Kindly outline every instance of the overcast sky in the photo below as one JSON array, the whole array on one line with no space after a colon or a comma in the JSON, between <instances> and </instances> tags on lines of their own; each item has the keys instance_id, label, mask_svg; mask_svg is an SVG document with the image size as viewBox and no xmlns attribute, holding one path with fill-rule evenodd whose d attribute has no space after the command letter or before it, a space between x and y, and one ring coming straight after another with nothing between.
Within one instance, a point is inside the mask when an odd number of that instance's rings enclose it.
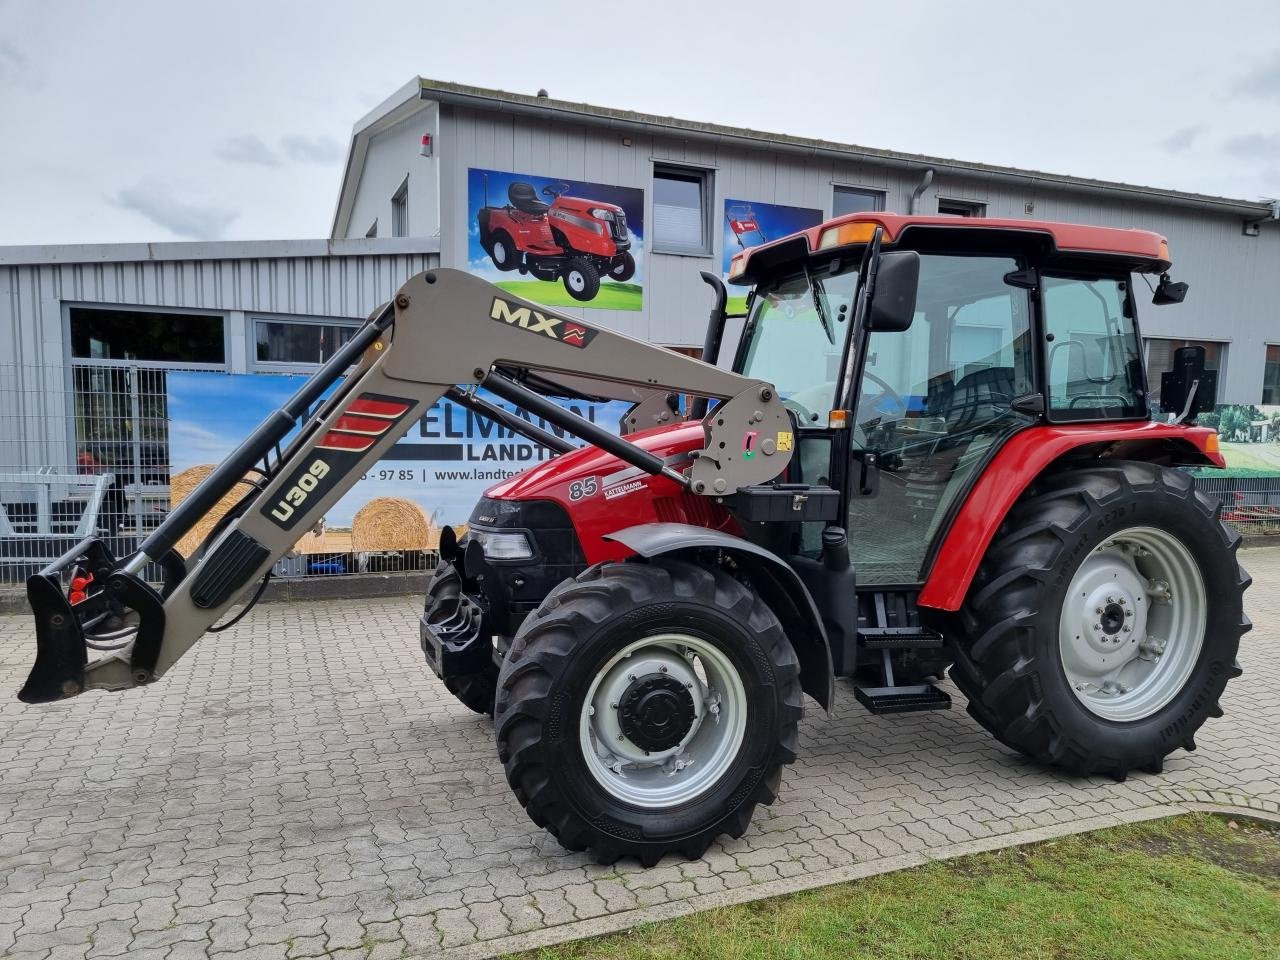
<instances>
[{"instance_id":1,"label":"overcast sky","mask_svg":"<svg viewBox=\"0 0 1280 960\"><path fill-rule=\"evenodd\" d=\"M621 4L469 2L177 2L0 0L0 244L321 237L328 234L351 127L357 119L415 75L533 94L541 86L559 98L878 147L1254 199L1280 196L1280 2L1161 3L840 2L825 4L746 0L708 4L654 0Z\"/></svg>"}]
</instances>

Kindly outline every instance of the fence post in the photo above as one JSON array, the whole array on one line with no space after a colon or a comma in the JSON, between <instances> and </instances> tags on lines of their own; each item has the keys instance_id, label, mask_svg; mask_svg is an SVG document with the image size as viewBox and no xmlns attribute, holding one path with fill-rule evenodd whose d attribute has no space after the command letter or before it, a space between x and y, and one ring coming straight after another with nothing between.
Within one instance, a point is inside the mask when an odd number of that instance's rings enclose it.
<instances>
[{"instance_id":1,"label":"fence post","mask_svg":"<svg viewBox=\"0 0 1280 960\"><path fill-rule=\"evenodd\" d=\"M140 394L140 372L138 366L131 366L129 372L131 420L131 441L133 465L133 481L135 493L133 498L132 509L134 517L134 537L139 542L142 536L142 484L141 470L142 448L142 420ZM126 502L128 502L126 487Z\"/></svg>"}]
</instances>

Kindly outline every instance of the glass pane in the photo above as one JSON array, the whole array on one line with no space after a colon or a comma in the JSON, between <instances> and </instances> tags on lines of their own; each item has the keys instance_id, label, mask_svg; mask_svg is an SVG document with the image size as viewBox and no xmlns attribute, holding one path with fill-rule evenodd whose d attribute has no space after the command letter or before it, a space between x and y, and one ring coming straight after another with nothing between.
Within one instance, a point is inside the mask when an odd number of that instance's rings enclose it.
<instances>
[{"instance_id":1,"label":"glass pane","mask_svg":"<svg viewBox=\"0 0 1280 960\"><path fill-rule=\"evenodd\" d=\"M1150 406L1152 410L1158 410L1160 403L1161 374L1172 370L1175 350L1185 346L1201 346L1205 348L1205 369L1220 371L1226 344L1204 341L1180 340L1152 338L1147 340L1147 377L1149 386Z\"/></svg>"},{"instance_id":2,"label":"glass pane","mask_svg":"<svg viewBox=\"0 0 1280 960\"><path fill-rule=\"evenodd\" d=\"M1132 317L1124 316L1128 308L1128 281L1115 279L1076 279L1045 277L1042 282L1047 334L1052 338L1047 345L1047 372L1050 407L1054 420L1141 416L1144 411L1138 338Z\"/></svg>"},{"instance_id":3,"label":"glass pane","mask_svg":"<svg viewBox=\"0 0 1280 960\"><path fill-rule=\"evenodd\" d=\"M923 255L915 320L907 332L871 334L852 439L855 448L877 451L882 469L879 495L851 498L848 527L860 584L906 584L919 582L927 551L950 509L988 453L1029 421L1011 410L1011 400L1032 391L1031 341L1027 292L1004 284L1003 276L1019 267L1011 258Z\"/></svg>"},{"instance_id":4,"label":"glass pane","mask_svg":"<svg viewBox=\"0 0 1280 960\"><path fill-rule=\"evenodd\" d=\"M224 363L223 319L219 316L127 310L114 310L74 307L69 310L72 356L79 359L124 360L183 363Z\"/></svg>"},{"instance_id":5,"label":"glass pane","mask_svg":"<svg viewBox=\"0 0 1280 960\"><path fill-rule=\"evenodd\" d=\"M863 211L878 211L884 209L884 196L882 192L861 190L843 187L836 187L834 191L833 204L833 218L852 213Z\"/></svg>"},{"instance_id":6,"label":"glass pane","mask_svg":"<svg viewBox=\"0 0 1280 960\"><path fill-rule=\"evenodd\" d=\"M334 352L347 342L358 327L353 325L324 324L258 320L255 325L256 335L256 358L261 362L306 363L322 363L331 357Z\"/></svg>"},{"instance_id":7,"label":"glass pane","mask_svg":"<svg viewBox=\"0 0 1280 960\"><path fill-rule=\"evenodd\" d=\"M1280 345L1272 345L1267 347L1264 375L1263 393L1261 403L1265 405L1280 405Z\"/></svg>"},{"instance_id":8,"label":"glass pane","mask_svg":"<svg viewBox=\"0 0 1280 960\"><path fill-rule=\"evenodd\" d=\"M704 246L704 220L702 203L703 183L702 177L659 174L654 177L654 237L656 243L699 249Z\"/></svg>"},{"instance_id":9,"label":"glass pane","mask_svg":"<svg viewBox=\"0 0 1280 960\"><path fill-rule=\"evenodd\" d=\"M753 307L743 367L744 374L775 384L784 403L796 413L800 426L825 426L830 409L834 406L840 363L848 331L851 303L858 278L858 262L847 264L843 273L821 277L802 274L759 290Z\"/></svg>"}]
</instances>

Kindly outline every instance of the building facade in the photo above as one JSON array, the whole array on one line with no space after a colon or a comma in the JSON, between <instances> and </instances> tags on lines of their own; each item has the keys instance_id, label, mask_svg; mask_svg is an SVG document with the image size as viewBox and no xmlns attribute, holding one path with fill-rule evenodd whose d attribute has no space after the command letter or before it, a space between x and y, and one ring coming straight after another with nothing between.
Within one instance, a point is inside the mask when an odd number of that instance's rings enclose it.
<instances>
[{"instance_id":1,"label":"building facade","mask_svg":"<svg viewBox=\"0 0 1280 960\"><path fill-rule=\"evenodd\" d=\"M1268 290L1280 264L1280 231L1276 204L1223 198L837 144L417 79L356 124L333 224L333 238L409 236L438 237L442 266L484 270L488 265L477 247L477 207L508 204L502 189L477 202L476 177L523 179L537 186L563 180L584 191L603 186L640 195L642 296L637 309L610 309L607 302L580 309L590 320L663 345L691 348L701 345L710 296L698 272L719 273L739 238L729 222L736 211L794 210L819 219L863 209L1066 221L1154 230L1169 238L1175 262L1174 277L1191 283L1191 292L1184 304L1142 310L1148 365L1156 381L1178 345L1205 343L1210 365L1219 367L1219 403L1241 404L1280 403L1280 306ZM526 288L528 296L551 295L556 306L572 308L552 281Z\"/></svg>"}]
</instances>

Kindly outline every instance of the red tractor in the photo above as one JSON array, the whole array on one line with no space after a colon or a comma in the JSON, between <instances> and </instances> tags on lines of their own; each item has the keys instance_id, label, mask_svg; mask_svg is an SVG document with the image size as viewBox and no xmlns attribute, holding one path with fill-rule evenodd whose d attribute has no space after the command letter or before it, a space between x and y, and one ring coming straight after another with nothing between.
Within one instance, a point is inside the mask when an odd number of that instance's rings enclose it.
<instances>
[{"instance_id":1,"label":"red tractor","mask_svg":"<svg viewBox=\"0 0 1280 960\"><path fill-rule=\"evenodd\" d=\"M544 186L541 194L551 200L550 204L538 199L533 185L519 180L508 187L508 204L502 207L488 206L486 180L486 202L478 214L481 244L499 271L519 270L542 280L561 280L570 296L579 301L591 301L598 294L602 276L624 283L636 273L625 212L618 205L565 195L569 185Z\"/></svg>"},{"instance_id":2,"label":"red tractor","mask_svg":"<svg viewBox=\"0 0 1280 960\"><path fill-rule=\"evenodd\" d=\"M466 706L495 717L497 755L519 803L566 848L654 863L667 852L697 858L719 834L742 835L757 804L772 802L797 751L805 695L829 711L840 683L872 714L949 709L948 675L978 723L1027 759L1081 775L1156 772L1219 708L1247 622L1238 535L1220 522L1220 505L1197 489L1188 467L1223 467L1214 431L1187 423L1215 402L1202 348L1184 348L1161 382L1162 417L1148 402L1134 275L1157 275L1154 304L1180 302L1187 286L1170 280L1168 243L1150 232L1028 221L857 213L736 254L729 279L750 288L741 336L725 345L727 291L716 275L703 274L717 293L701 362L547 310L455 270L418 274L125 559L90 537L28 581L38 656L20 698L33 703L152 682L271 572L272 566L442 395L561 454L486 491L461 541L446 529L419 628L427 664ZM619 437L548 398L569 396L635 400ZM248 477L244 497L189 559L172 549L205 512ZM480 385L525 412L527 419L483 400ZM535 417L588 442L580 447L532 422ZM683 418L672 401L680 393L697 397Z\"/></svg>"}]
</instances>

